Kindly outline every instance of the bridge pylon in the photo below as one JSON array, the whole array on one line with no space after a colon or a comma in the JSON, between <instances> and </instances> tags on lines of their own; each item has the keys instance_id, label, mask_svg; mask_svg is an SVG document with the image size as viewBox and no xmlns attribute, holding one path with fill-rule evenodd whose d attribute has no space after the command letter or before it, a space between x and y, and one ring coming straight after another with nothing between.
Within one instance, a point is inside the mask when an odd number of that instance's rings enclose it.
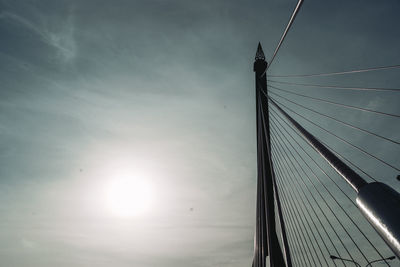
<instances>
[{"instance_id":1,"label":"bridge pylon","mask_svg":"<svg viewBox=\"0 0 400 267\"><path fill-rule=\"evenodd\" d=\"M255 248L254 253L253 267L263 267L268 266L275 267L292 266L289 248L287 242L285 226L282 215L279 196L277 189L271 155L270 129L268 99L265 94L268 94L267 87L266 71L268 66L261 44L259 42L255 58L253 69L255 73L256 97L256 121L257 143L257 188L256 219Z\"/></svg>"}]
</instances>

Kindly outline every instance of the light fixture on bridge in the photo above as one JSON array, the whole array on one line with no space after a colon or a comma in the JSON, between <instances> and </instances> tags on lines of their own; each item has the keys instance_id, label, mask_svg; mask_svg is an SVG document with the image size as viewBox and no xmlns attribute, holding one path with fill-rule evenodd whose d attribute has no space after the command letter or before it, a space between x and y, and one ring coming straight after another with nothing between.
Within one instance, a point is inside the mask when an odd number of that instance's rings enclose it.
<instances>
[{"instance_id":1,"label":"light fixture on bridge","mask_svg":"<svg viewBox=\"0 0 400 267\"><path fill-rule=\"evenodd\" d=\"M336 259L344 261L352 262L358 266L361 267L361 265L353 260L347 259L342 258L337 256L331 255L330 254L330 258L333 260L338 260ZM368 262L366 266L364 267L372 266L371 264L376 262L389 260L393 260L397 257L393 256L390 256L390 257L379 259Z\"/></svg>"}]
</instances>

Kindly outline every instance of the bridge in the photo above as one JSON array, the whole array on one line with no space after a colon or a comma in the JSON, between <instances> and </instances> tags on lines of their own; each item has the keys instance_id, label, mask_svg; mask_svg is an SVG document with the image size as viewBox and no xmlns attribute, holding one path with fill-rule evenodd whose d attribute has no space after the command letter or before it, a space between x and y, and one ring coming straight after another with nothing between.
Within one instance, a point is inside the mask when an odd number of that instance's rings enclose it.
<instances>
[{"instance_id":1,"label":"bridge","mask_svg":"<svg viewBox=\"0 0 400 267\"><path fill-rule=\"evenodd\" d=\"M356 75L363 73L400 69L400 65L381 66L327 73L276 75L269 75L268 71L276 56L303 2L300 0L295 8L287 26L268 64L260 43L257 48L254 65L256 98L257 166L257 193L253 267L278 266L374 266L379 264L389 266L400 266L400 195L392 186L397 182L395 174L390 181L369 172L359 162L366 162L362 158L377 162L381 173L387 172L399 174L398 158L390 161L375 153L367 144L361 146L350 140L347 136L369 136L373 142L383 142L398 150L400 143L395 134L388 136L373 128L351 120L363 115L388 118L393 123L398 123L400 115L371 108L336 101L326 97L315 96L311 89L315 88L344 94L348 92L363 94L378 93L385 97L393 97L400 93L400 88L363 87L297 82L297 78L326 77ZM330 113L323 107L332 107L342 110L341 116ZM328 121L328 127L315 121L315 117Z\"/></svg>"}]
</instances>

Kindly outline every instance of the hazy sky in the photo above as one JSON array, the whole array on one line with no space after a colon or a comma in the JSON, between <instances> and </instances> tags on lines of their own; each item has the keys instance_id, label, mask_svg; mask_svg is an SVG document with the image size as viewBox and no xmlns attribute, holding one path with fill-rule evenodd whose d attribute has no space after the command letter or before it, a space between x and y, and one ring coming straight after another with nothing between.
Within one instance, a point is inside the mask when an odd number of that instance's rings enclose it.
<instances>
[{"instance_id":1,"label":"hazy sky","mask_svg":"<svg viewBox=\"0 0 400 267\"><path fill-rule=\"evenodd\" d=\"M255 178L256 174L254 76L252 65L257 44L260 40L269 59L297 1L291 0L228 1L152 0L70 0L0 1L0 266L34 267L107 266L250 266L252 258L255 211ZM270 70L270 74L287 74L337 71L384 65L400 64L400 34L399 27L400 2L395 0L371 1L306 1ZM117 216L107 205L108 189L113 182L128 173L134 180L145 181L152 189L151 207L142 214L131 216ZM320 95L345 100L349 103L400 114L399 96L387 97L380 94L354 94L341 98L338 94L321 91ZM399 71L388 71L384 74L369 74L338 80L325 78L324 83L341 83L345 85L400 87ZM398 140L399 121L357 114L351 119ZM398 148L386 143L370 142L371 149L395 165L399 163ZM399 186L393 178L397 173L364 161L367 168L399 190ZM367 140L354 134L353 140L364 145Z\"/></svg>"}]
</instances>

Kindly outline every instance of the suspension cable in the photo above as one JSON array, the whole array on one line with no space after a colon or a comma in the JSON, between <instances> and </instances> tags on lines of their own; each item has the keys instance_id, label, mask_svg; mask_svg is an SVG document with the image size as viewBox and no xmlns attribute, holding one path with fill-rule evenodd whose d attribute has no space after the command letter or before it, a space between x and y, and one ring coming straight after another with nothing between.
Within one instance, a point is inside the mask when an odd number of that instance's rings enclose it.
<instances>
[{"instance_id":1,"label":"suspension cable","mask_svg":"<svg viewBox=\"0 0 400 267\"><path fill-rule=\"evenodd\" d=\"M331 85L311 84L297 83L281 81L271 80L267 80L267 81L280 84L294 85L311 87L326 88L336 89L343 90L353 90L372 91L385 91L396 92L400 92L400 88L387 88L367 87L355 87L341 86Z\"/></svg>"},{"instance_id":2,"label":"suspension cable","mask_svg":"<svg viewBox=\"0 0 400 267\"><path fill-rule=\"evenodd\" d=\"M310 231L312 236L313 236L316 243L317 243L318 247L322 254L322 252L321 247L320 247L318 242L307 220L308 225L307 223L307 225ZM316 251L316 248L315 248L313 243L309 235L306 230L306 233L310 241L314 251L315 255L317 255L318 255ZM317 256L317 259L320 265L322 265L320 260ZM299 219L302 221L303 225L305 225L305 224L302 218Z\"/></svg>"},{"instance_id":3,"label":"suspension cable","mask_svg":"<svg viewBox=\"0 0 400 267\"><path fill-rule=\"evenodd\" d=\"M335 150L330 146L324 142L320 140L320 142L333 152L334 154L347 162L361 172L370 178L375 182L377 182L377 179L373 177L369 174L362 170L362 169L352 162ZM304 137L295 130L293 126L288 123L284 120L281 120L296 133L296 135L300 137L304 140ZM275 110L271 109L272 111L280 117L282 116L277 112Z\"/></svg>"},{"instance_id":4,"label":"suspension cable","mask_svg":"<svg viewBox=\"0 0 400 267\"><path fill-rule=\"evenodd\" d=\"M330 249L328 249L326 244L320 233L321 228L329 241L335 252L335 253L340 254L336 246L326 228L315 208L310 202L309 198L306 196L310 195L306 193L300 186L301 194L297 186L293 186L294 183L296 183L294 171L290 168L285 168L283 162L277 160L279 176L283 180L279 182L283 188L283 181L287 180L287 184L289 184L288 188L292 188L293 193L289 194L284 193L286 198L293 195L294 202L297 203L299 199L300 199L304 206L310 208L314 216L317 220L320 226L316 226L313 220L311 220L321 239L329 254ZM273 148L272 153L275 159L282 157L278 153L275 143ZM331 228L332 232L335 232L335 230L329 222L328 218L323 212L320 206L317 205L320 212L324 214L324 218L328 223ZM290 177L290 181L287 179L282 178L285 177ZM305 198L307 205L303 202ZM284 161L288 164L284 157ZM289 173L288 169L290 170L291 174ZM303 215L300 213L299 217ZM294 192L293 187L295 190ZM338 237L338 235L335 236Z\"/></svg>"},{"instance_id":5,"label":"suspension cable","mask_svg":"<svg viewBox=\"0 0 400 267\"><path fill-rule=\"evenodd\" d=\"M395 144L400 145L400 142L394 140L377 134L372 132L343 121L342 121L331 116L320 112L313 109L307 107L303 105L289 99L281 95L274 92L271 92L271 94L275 95L293 104L301 107L308 110L320 115L331 119L337 122L354 129L367 133L374 136L385 140Z\"/></svg>"},{"instance_id":6,"label":"suspension cable","mask_svg":"<svg viewBox=\"0 0 400 267\"><path fill-rule=\"evenodd\" d=\"M303 159L304 162L313 174L318 180L328 193L334 200L340 208L348 218L355 226L357 229L382 259L384 257L383 256L359 227L350 216L337 201L333 196L326 186L325 186L315 173L311 167L291 144L288 139L286 139L289 143L291 147L295 150L298 156ZM280 124L278 120L274 117L274 123L277 123L282 127L276 127L279 131L281 134L277 136L284 136L284 133L279 130L281 128L286 132L286 134L290 136L292 140L296 142L297 145L314 163L324 174L327 177L333 182L336 186L346 197L353 205L355 207L357 206L356 205L352 199L347 195L329 175L320 167L317 163L305 150L289 132L284 128L282 124ZM292 128L290 124L281 118L281 120L285 122L285 124L291 127L292 131L297 132ZM274 113L278 114L275 110Z\"/></svg>"},{"instance_id":7,"label":"suspension cable","mask_svg":"<svg viewBox=\"0 0 400 267\"><path fill-rule=\"evenodd\" d=\"M293 215L294 211L292 205L288 205L291 203L286 196L286 194L283 189L282 185L279 179L277 179L277 184L279 187L281 192L283 193L282 196L287 204L285 204L285 208L287 216L293 228L293 230L296 230L296 235L298 239L295 239L297 244L299 248L303 252L301 253L303 260L303 262L307 265L305 266L310 266L311 262L308 253L306 252L311 250L309 248L305 248L304 244L308 243L305 239L304 233L304 229L301 229L301 227L298 222L299 221L293 218L298 218L297 214ZM280 164L278 165L277 163L277 174L280 175L281 173ZM271 149L271 155L275 155L274 154ZM308 265L307 263L306 261L308 261Z\"/></svg>"},{"instance_id":8,"label":"suspension cable","mask_svg":"<svg viewBox=\"0 0 400 267\"><path fill-rule=\"evenodd\" d=\"M303 200L304 199L300 199L302 203L302 205L297 201L292 198L291 194L288 194L288 200L290 197L290 201L286 200L291 203L292 203L292 209L295 211L296 215L295 213L296 218L300 218L300 220L302 220L303 224L305 224L303 220L301 219L304 217L307 223L308 228L312 234L316 244L317 244L319 251L321 252L320 255L324 255L324 254L320 245L314 233L310 224L310 220L313 224L314 228L318 234L321 240L324 242L319 230L316 226L309 211L305 208L306 206ZM286 195L284 188L289 188L289 186L284 186L282 181L278 181L278 183L281 183L281 191ZM322 258L328 266L328 264L326 260L325 257L322 257ZM314 247L314 253L318 256L315 249ZM326 249L329 254L329 251L324 243ZM313 243L310 239L312 245L314 244ZM319 259L319 257L316 258Z\"/></svg>"},{"instance_id":9,"label":"suspension cable","mask_svg":"<svg viewBox=\"0 0 400 267\"><path fill-rule=\"evenodd\" d=\"M314 195L311 191L309 187L304 182L302 177L303 177L297 169L298 168L294 168L294 164L290 156L289 157L287 153L285 148L284 150L282 145L282 150L277 146L273 146L274 150L283 158L286 163L286 166L292 166L294 170L295 170L299 179L295 181L299 181L304 185L302 186L293 186L294 189L300 188L304 196L308 199L307 195L312 197L314 203L318 206L319 210L322 214L332 230L336 237L338 239L342 246L346 251L349 257L352 257L349 251L341 239L335 228L333 226L329 219L324 210L320 205L320 202L315 199ZM319 195L334 217L336 216L330 208L328 204L324 198L319 194ZM295 176L293 171L292 168L285 168L291 171L293 176ZM307 189L308 193L308 195L303 189L303 187ZM290 165L286 159L290 160L291 164ZM285 153L286 157L282 155ZM290 177L290 175L287 176ZM318 218L318 216L315 217Z\"/></svg>"},{"instance_id":10,"label":"suspension cable","mask_svg":"<svg viewBox=\"0 0 400 267\"><path fill-rule=\"evenodd\" d=\"M271 65L275 58L279 49L283 42L288 32L291 27L298 12L303 3L303 0L298 0L298 2L295 8L287 25L285 30L284 31L278 44L270 61L269 64L264 72L261 76L263 76L268 69Z\"/></svg>"},{"instance_id":11,"label":"suspension cable","mask_svg":"<svg viewBox=\"0 0 400 267\"><path fill-rule=\"evenodd\" d=\"M317 193L321 198L324 202L344 231L350 239L354 245L368 263L368 260L365 255L354 240L346 228L343 224L339 219L326 200L319 191L313 181L308 177L307 173L302 166L298 160L293 154L287 145L287 143L289 143L294 151L296 151L296 154L300 155L297 150L290 143L286 136L278 136L281 141L294 160L300 168L309 182L311 183ZM338 206L344 211L343 207L340 205L323 183L321 183L325 189ZM318 179L314 172L313 173L312 168L310 168L311 171L314 176ZM309 167L303 158L300 157L305 164ZM282 141L281 137L285 138L286 142ZM345 213L349 219L350 218L346 212ZM354 223L355 225L354 221L350 220Z\"/></svg>"},{"instance_id":12,"label":"suspension cable","mask_svg":"<svg viewBox=\"0 0 400 267\"><path fill-rule=\"evenodd\" d=\"M394 65L375 67L362 69L346 71L338 72L325 73L311 74L305 74L285 75L269 75L269 77L283 77L287 78L298 77L309 77L328 76L341 75L345 74L358 73L383 70L391 69L395 69L400 68L400 64L396 65Z\"/></svg>"},{"instance_id":13,"label":"suspension cable","mask_svg":"<svg viewBox=\"0 0 400 267\"><path fill-rule=\"evenodd\" d=\"M321 129L326 132L340 140L345 143L349 145L367 155L375 159L389 167L397 171L400 171L400 169L383 160L378 157L355 145L351 143L339 136L324 128L308 119L302 115L296 112L280 102L273 98L269 97L270 98L274 101L280 105L284 107L288 110L292 112L320 129Z\"/></svg>"},{"instance_id":14,"label":"suspension cable","mask_svg":"<svg viewBox=\"0 0 400 267\"><path fill-rule=\"evenodd\" d=\"M303 207L307 207L306 209L310 219L312 217L309 212L308 209L310 207L313 212L313 213L317 219L329 240L337 253L339 253L338 252L335 246L322 223L319 219L319 217L316 212L314 208L309 201L308 198L306 198L308 205L305 204L303 198L299 197L298 196L297 200L300 199L303 204ZM325 248L328 252L329 254L329 249L328 249L326 244L324 240L324 238L322 238L319 228L316 225L314 221L314 220L311 219L311 221L319 236ZM281 161L278 161L279 156L278 158L275 154L274 157L276 160L277 164L281 165ZM292 190L293 190L292 186L288 186L288 188L292 188ZM276 127L276 124L273 124L271 125ZM296 188L297 194L299 194L298 190ZM297 203L299 201L294 201L294 203ZM291 197L292 194L287 194ZM282 176L282 181L284 181L283 177ZM275 140L276 140L275 136L274 139ZM290 176L291 175L287 176L290 177Z\"/></svg>"},{"instance_id":15,"label":"suspension cable","mask_svg":"<svg viewBox=\"0 0 400 267\"><path fill-rule=\"evenodd\" d=\"M326 177L330 179L336 186L346 197L356 208L356 205L354 201L346 194L334 180L334 179L329 176L317 162L313 159L297 141L283 126L273 114L271 114L275 121L274 122L274 123L279 124L280 128L278 127L276 127L281 135L284 135L283 131L285 131L286 134L291 137L291 139L295 141L298 146L314 163ZM291 125L288 123L279 116L281 120L282 121L287 125ZM317 178L321 184L322 184L322 181ZM274 110L274 113L277 114L279 113ZM282 132L280 129L281 127L283 130ZM315 177L318 177L316 174ZM304 136L302 139L304 140ZM292 128L291 128L292 130L294 129ZM311 168L310 168L311 170L313 169Z\"/></svg>"},{"instance_id":16,"label":"suspension cable","mask_svg":"<svg viewBox=\"0 0 400 267\"><path fill-rule=\"evenodd\" d=\"M351 165L361 172L367 176L375 182L377 182L377 179L369 174L363 170L358 166L345 157L335 150L330 146L324 142L322 140L321 143L327 147L329 149L335 154L343 160L344 160Z\"/></svg>"},{"instance_id":17,"label":"suspension cable","mask_svg":"<svg viewBox=\"0 0 400 267\"><path fill-rule=\"evenodd\" d=\"M292 91L280 88L274 87L276 86L269 85L270 88L281 91L291 94L303 97L326 103L343 107L351 109L359 110L361 111L373 113L399 118L400 118L400 115L396 114L394 114L378 111L373 110L355 106L343 104L336 102L328 100L310 96L302 94L297 93Z\"/></svg>"}]
</instances>

